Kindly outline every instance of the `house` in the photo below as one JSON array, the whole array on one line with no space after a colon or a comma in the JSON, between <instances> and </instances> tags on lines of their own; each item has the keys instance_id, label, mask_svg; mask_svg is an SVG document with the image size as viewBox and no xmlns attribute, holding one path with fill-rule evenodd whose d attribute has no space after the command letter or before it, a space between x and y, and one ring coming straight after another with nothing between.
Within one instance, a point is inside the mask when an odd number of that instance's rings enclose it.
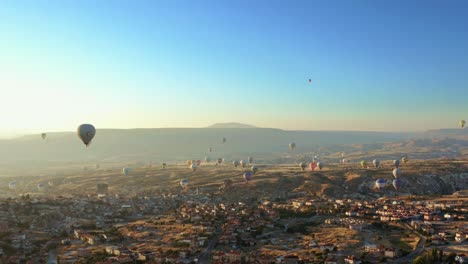
<instances>
[{"instance_id":1,"label":"house","mask_svg":"<svg viewBox=\"0 0 468 264\"><path fill-rule=\"evenodd\" d=\"M325 250L332 251L335 249L335 245L330 243L326 243L328 244L321 244L320 246L320 250L323 251L327 251Z\"/></svg>"},{"instance_id":2,"label":"house","mask_svg":"<svg viewBox=\"0 0 468 264\"><path fill-rule=\"evenodd\" d=\"M397 249L393 248L386 248L384 252L384 256L390 258L395 258L397 257L398 253Z\"/></svg>"},{"instance_id":3,"label":"house","mask_svg":"<svg viewBox=\"0 0 468 264\"><path fill-rule=\"evenodd\" d=\"M344 259L345 263L348 264L360 264L362 263L358 258L353 255L354 256L349 256Z\"/></svg>"}]
</instances>

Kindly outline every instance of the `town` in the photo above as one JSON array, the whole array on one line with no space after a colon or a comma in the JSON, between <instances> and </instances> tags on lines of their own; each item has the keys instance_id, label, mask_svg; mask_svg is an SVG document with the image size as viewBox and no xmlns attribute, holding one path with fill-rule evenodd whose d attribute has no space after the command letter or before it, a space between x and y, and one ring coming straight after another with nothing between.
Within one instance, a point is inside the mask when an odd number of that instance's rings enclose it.
<instances>
[{"instance_id":1,"label":"town","mask_svg":"<svg viewBox=\"0 0 468 264\"><path fill-rule=\"evenodd\" d=\"M321 197L299 192L289 193L284 197L269 199L265 197L250 198L239 201L223 194L236 191L227 181L220 189L194 188L173 193L156 193L146 196L123 197L118 195L57 196L31 197L25 195L15 198L3 199L0 203L0 263L224 263L381 263L408 263L416 256L437 253L441 262L454 263L466 263L468 228L467 215L468 211L466 191L438 197L407 196L364 200Z\"/></svg>"}]
</instances>

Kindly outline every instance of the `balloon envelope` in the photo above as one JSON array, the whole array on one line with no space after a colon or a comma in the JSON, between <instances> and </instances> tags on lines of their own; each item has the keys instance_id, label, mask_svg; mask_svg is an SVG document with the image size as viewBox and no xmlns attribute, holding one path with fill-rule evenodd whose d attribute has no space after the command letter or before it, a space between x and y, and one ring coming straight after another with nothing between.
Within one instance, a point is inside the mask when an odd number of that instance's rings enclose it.
<instances>
[{"instance_id":1,"label":"balloon envelope","mask_svg":"<svg viewBox=\"0 0 468 264\"><path fill-rule=\"evenodd\" d=\"M384 188L386 184L387 181L384 179L377 179L375 185L376 183L376 187L380 189Z\"/></svg>"},{"instance_id":2,"label":"balloon envelope","mask_svg":"<svg viewBox=\"0 0 468 264\"><path fill-rule=\"evenodd\" d=\"M402 184L402 180L399 178L393 180L393 185L394 187L397 191L401 188Z\"/></svg>"},{"instance_id":3,"label":"balloon envelope","mask_svg":"<svg viewBox=\"0 0 468 264\"><path fill-rule=\"evenodd\" d=\"M325 164L323 162L319 162L318 161L317 166L321 171L322 169L323 168Z\"/></svg>"},{"instance_id":4,"label":"balloon envelope","mask_svg":"<svg viewBox=\"0 0 468 264\"><path fill-rule=\"evenodd\" d=\"M362 160L360 164L362 165L360 166L364 168L365 167L367 167L367 162L368 161Z\"/></svg>"},{"instance_id":5,"label":"balloon envelope","mask_svg":"<svg viewBox=\"0 0 468 264\"><path fill-rule=\"evenodd\" d=\"M252 165L251 170L254 174L258 171L258 168L254 166L253 167Z\"/></svg>"},{"instance_id":6,"label":"balloon envelope","mask_svg":"<svg viewBox=\"0 0 468 264\"><path fill-rule=\"evenodd\" d=\"M122 171L123 175L127 175L126 176L130 174L131 173L131 169L127 167L125 168L123 168Z\"/></svg>"},{"instance_id":7,"label":"balloon envelope","mask_svg":"<svg viewBox=\"0 0 468 264\"><path fill-rule=\"evenodd\" d=\"M295 143L291 143L290 142L289 147L291 150L295 149L296 145Z\"/></svg>"},{"instance_id":8,"label":"balloon envelope","mask_svg":"<svg viewBox=\"0 0 468 264\"><path fill-rule=\"evenodd\" d=\"M180 185L182 188L186 188L188 186L189 182L189 180L187 179L183 179L181 180L180 181Z\"/></svg>"},{"instance_id":9,"label":"balloon envelope","mask_svg":"<svg viewBox=\"0 0 468 264\"><path fill-rule=\"evenodd\" d=\"M463 128L464 128L466 122L464 121L466 120L460 120L459 123L460 127Z\"/></svg>"},{"instance_id":10,"label":"balloon envelope","mask_svg":"<svg viewBox=\"0 0 468 264\"><path fill-rule=\"evenodd\" d=\"M373 162L374 167L377 167L375 168L379 167L380 163L380 160L376 159L374 159Z\"/></svg>"},{"instance_id":11,"label":"balloon envelope","mask_svg":"<svg viewBox=\"0 0 468 264\"><path fill-rule=\"evenodd\" d=\"M252 177L252 173L250 172L245 172L243 176L245 177L243 178L247 181L250 181Z\"/></svg>"},{"instance_id":12,"label":"balloon envelope","mask_svg":"<svg viewBox=\"0 0 468 264\"><path fill-rule=\"evenodd\" d=\"M90 144L96 133L96 131L93 125L89 124L83 124L79 126L77 130L77 133L79 137L86 146L87 146Z\"/></svg>"},{"instance_id":13,"label":"balloon envelope","mask_svg":"<svg viewBox=\"0 0 468 264\"><path fill-rule=\"evenodd\" d=\"M41 136L42 139L44 140L46 138L47 134L46 133L42 133Z\"/></svg>"},{"instance_id":14,"label":"balloon envelope","mask_svg":"<svg viewBox=\"0 0 468 264\"><path fill-rule=\"evenodd\" d=\"M401 170L399 168L395 168L393 171L393 175L395 178L399 178L401 175Z\"/></svg>"}]
</instances>

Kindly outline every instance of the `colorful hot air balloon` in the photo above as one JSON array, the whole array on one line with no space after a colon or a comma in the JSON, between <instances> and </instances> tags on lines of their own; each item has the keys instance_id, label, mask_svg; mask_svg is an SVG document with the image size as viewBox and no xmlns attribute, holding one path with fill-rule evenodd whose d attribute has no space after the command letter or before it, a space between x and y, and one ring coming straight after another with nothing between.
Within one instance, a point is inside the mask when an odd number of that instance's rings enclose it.
<instances>
[{"instance_id":1,"label":"colorful hot air balloon","mask_svg":"<svg viewBox=\"0 0 468 264\"><path fill-rule=\"evenodd\" d=\"M362 159L361 163L360 163L362 168L366 168L367 166L367 161L363 160Z\"/></svg>"},{"instance_id":2,"label":"colorful hot air balloon","mask_svg":"<svg viewBox=\"0 0 468 264\"><path fill-rule=\"evenodd\" d=\"M459 123L460 127L463 128L464 128L466 122L464 121L466 120L460 120Z\"/></svg>"},{"instance_id":3,"label":"colorful hot air balloon","mask_svg":"<svg viewBox=\"0 0 468 264\"><path fill-rule=\"evenodd\" d=\"M406 156L405 155L402 159L402 160L405 165L408 161L408 157Z\"/></svg>"},{"instance_id":4,"label":"colorful hot air balloon","mask_svg":"<svg viewBox=\"0 0 468 264\"><path fill-rule=\"evenodd\" d=\"M239 161L235 160L234 162L233 160L233 165L237 168L239 165L240 164Z\"/></svg>"},{"instance_id":5,"label":"colorful hot air balloon","mask_svg":"<svg viewBox=\"0 0 468 264\"><path fill-rule=\"evenodd\" d=\"M400 166L400 160L394 160L393 163L396 169L397 168Z\"/></svg>"},{"instance_id":6,"label":"colorful hot air balloon","mask_svg":"<svg viewBox=\"0 0 468 264\"><path fill-rule=\"evenodd\" d=\"M246 163L243 159L242 161L241 159L240 164L244 169L246 165Z\"/></svg>"},{"instance_id":7,"label":"colorful hot air balloon","mask_svg":"<svg viewBox=\"0 0 468 264\"><path fill-rule=\"evenodd\" d=\"M43 140L46 139L47 134L45 133L41 133L41 137Z\"/></svg>"},{"instance_id":8,"label":"colorful hot air balloon","mask_svg":"<svg viewBox=\"0 0 468 264\"><path fill-rule=\"evenodd\" d=\"M302 171L304 171L307 166L306 163L302 162L299 164L299 165Z\"/></svg>"},{"instance_id":9,"label":"colorful hot air balloon","mask_svg":"<svg viewBox=\"0 0 468 264\"><path fill-rule=\"evenodd\" d=\"M384 179L377 179L375 184L376 186L379 190L383 189L386 185L386 182L388 182Z\"/></svg>"},{"instance_id":10,"label":"colorful hot air balloon","mask_svg":"<svg viewBox=\"0 0 468 264\"><path fill-rule=\"evenodd\" d=\"M258 169L256 166L252 166L251 169L252 173L255 174L257 173Z\"/></svg>"},{"instance_id":11,"label":"colorful hot air balloon","mask_svg":"<svg viewBox=\"0 0 468 264\"><path fill-rule=\"evenodd\" d=\"M245 172L243 175L244 178L246 182L250 181L252 177L252 173L250 172Z\"/></svg>"},{"instance_id":12,"label":"colorful hot air balloon","mask_svg":"<svg viewBox=\"0 0 468 264\"><path fill-rule=\"evenodd\" d=\"M46 187L44 183L40 183L37 185L38 191L44 191Z\"/></svg>"},{"instance_id":13,"label":"colorful hot air balloon","mask_svg":"<svg viewBox=\"0 0 468 264\"><path fill-rule=\"evenodd\" d=\"M317 165L317 163L316 162L312 162L308 164L310 165L309 166L311 171L315 171L315 169Z\"/></svg>"},{"instance_id":14,"label":"colorful hot air balloon","mask_svg":"<svg viewBox=\"0 0 468 264\"><path fill-rule=\"evenodd\" d=\"M325 165L323 162L319 162L318 161L317 166L321 171L322 169Z\"/></svg>"},{"instance_id":15,"label":"colorful hot air balloon","mask_svg":"<svg viewBox=\"0 0 468 264\"><path fill-rule=\"evenodd\" d=\"M296 146L297 145L293 142L289 144L289 148L290 150L294 150Z\"/></svg>"},{"instance_id":16,"label":"colorful hot air balloon","mask_svg":"<svg viewBox=\"0 0 468 264\"><path fill-rule=\"evenodd\" d=\"M218 164L222 164L223 163L223 159L222 158L218 158L217 161Z\"/></svg>"},{"instance_id":17,"label":"colorful hot air balloon","mask_svg":"<svg viewBox=\"0 0 468 264\"><path fill-rule=\"evenodd\" d=\"M189 180L187 179L181 179L180 182L180 186L185 189L188 185L189 184Z\"/></svg>"},{"instance_id":18,"label":"colorful hot air balloon","mask_svg":"<svg viewBox=\"0 0 468 264\"><path fill-rule=\"evenodd\" d=\"M376 159L374 159L373 162L373 166L377 168L378 168L380 164L380 160Z\"/></svg>"},{"instance_id":19,"label":"colorful hot air balloon","mask_svg":"<svg viewBox=\"0 0 468 264\"><path fill-rule=\"evenodd\" d=\"M86 146L88 147L94 137L96 133L96 131L93 125L89 124L83 124L79 126L77 130L77 133L79 137Z\"/></svg>"},{"instance_id":20,"label":"colorful hot air balloon","mask_svg":"<svg viewBox=\"0 0 468 264\"><path fill-rule=\"evenodd\" d=\"M399 178L401 175L401 170L399 168L395 168L393 171L393 175L395 178Z\"/></svg>"},{"instance_id":21,"label":"colorful hot air balloon","mask_svg":"<svg viewBox=\"0 0 468 264\"><path fill-rule=\"evenodd\" d=\"M393 185L396 191L397 191L401 188L402 184L402 180L399 178L397 178L393 180Z\"/></svg>"},{"instance_id":22,"label":"colorful hot air balloon","mask_svg":"<svg viewBox=\"0 0 468 264\"><path fill-rule=\"evenodd\" d=\"M251 163L249 164L253 163L253 158L252 157L248 157L248 163Z\"/></svg>"},{"instance_id":23,"label":"colorful hot air balloon","mask_svg":"<svg viewBox=\"0 0 468 264\"><path fill-rule=\"evenodd\" d=\"M131 172L131 168L126 167L122 169L122 173L123 175L128 176Z\"/></svg>"}]
</instances>

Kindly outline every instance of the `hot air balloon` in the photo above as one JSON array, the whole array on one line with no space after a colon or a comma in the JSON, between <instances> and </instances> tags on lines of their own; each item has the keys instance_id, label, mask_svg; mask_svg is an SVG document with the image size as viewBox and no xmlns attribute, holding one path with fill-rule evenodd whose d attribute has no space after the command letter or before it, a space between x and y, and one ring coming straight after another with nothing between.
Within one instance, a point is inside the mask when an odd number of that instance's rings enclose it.
<instances>
[{"instance_id":1,"label":"hot air balloon","mask_svg":"<svg viewBox=\"0 0 468 264\"><path fill-rule=\"evenodd\" d=\"M226 138L224 137L223 136L222 142L225 143L226 142Z\"/></svg>"},{"instance_id":2,"label":"hot air balloon","mask_svg":"<svg viewBox=\"0 0 468 264\"><path fill-rule=\"evenodd\" d=\"M205 162L209 163L211 161L210 157L206 156L208 157L205 157Z\"/></svg>"},{"instance_id":3,"label":"hot air balloon","mask_svg":"<svg viewBox=\"0 0 468 264\"><path fill-rule=\"evenodd\" d=\"M402 184L402 180L399 178L397 178L393 180L393 185L396 191L397 189L397 191L401 188Z\"/></svg>"},{"instance_id":4,"label":"hot air balloon","mask_svg":"<svg viewBox=\"0 0 468 264\"><path fill-rule=\"evenodd\" d=\"M380 190L384 188L386 184L387 181L384 179L377 179L375 185L376 183L376 187Z\"/></svg>"},{"instance_id":5,"label":"hot air balloon","mask_svg":"<svg viewBox=\"0 0 468 264\"><path fill-rule=\"evenodd\" d=\"M325 164L323 162L319 162L318 161L317 166L321 171L322 169L323 168Z\"/></svg>"},{"instance_id":6,"label":"hot air balloon","mask_svg":"<svg viewBox=\"0 0 468 264\"><path fill-rule=\"evenodd\" d=\"M218 164L222 164L223 160L222 158L218 158L217 161Z\"/></svg>"},{"instance_id":7,"label":"hot air balloon","mask_svg":"<svg viewBox=\"0 0 468 264\"><path fill-rule=\"evenodd\" d=\"M89 124L83 124L79 126L77 130L77 133L79 137L87 147L88 147L94 137L96 133L96 131L93 125Z\"/></svg>"},{"instance_id":8,"label":"hot air balloon","mask_svg":"<svg viewBox=\"0 0 468 264\"><path fill-rule=\"evenodd\" d=\"M211 147L207 150L210 152L212 152L212 148Z\"/></svg>"},{"instance_id":9,"label":"hot air balloon","mask_svg":"<svg viewBox=\"0 0 468 264\"><path fill-rule=\"evenodd\" d=\"M46 139L47 134L45 133L41 133L41 137L43 140Z\"/></svg>"},{"instance_id":10,"label":"hot air balloon","mask_svg":"<svg viewBox=\"0 0 468 264\"><path fill-rule=\"evenodd\" d=\"M466 122L464 121L466 120L460 120L459 123L460 127L463 128L464 128Z\"/></svg>"},{"instance_id":11,"label":"hot air balloon","mask_svg":"<svg viewBox=\"0 0 468 264\"><path fill-rule=\"evenodd\" d=\"M188 185L189 184L189 180L187 179L181 179L180 182L180 186L185 189Z\"/></svg>"},{"instance_id":12,"label":"hot air balloon","mask_svg":"<svg viewBox=\"0 0 468 264\"><path fill-rule=\"evenodd\" d=\"M408 161L408 157L406 156L405 155L402 159L402 160L405 165Z\"/></svg>"},{"instance_id":13,"label":"hot air balloon","mask_svg":"<svg viewBox=\"0 0 468 264\"><path fill-rule=\"evenodd\" d=\"M253 163L253 158L252 157L248 157L248 161L250 164Z\"/></svg>"},{"instance_id":14,"label":"hot air balloon","mask_svg":"<svg viewBox=\"0 0 468 264\"><path fill-rule=\"evenodd\" d=\"M195 172L197 168L197 167L196 163L192 163L190 166L190 169L193 171L191 172Z\"/></svg>"},{"instance_id":15,"label":"hot air balloon","mask_svg":"<svg viewBox=\"0 0 468 264\"><path fill-rule=\"evenodd\" d=\"M362 159L361 163L360 163L362 168L366 168L367 166L367 161L363 160Z\"/></svg>"},{"instance_id":16,"label":"hot air balloon","mask_svg":"<svg viewBox=\"0 0 468 264\"><path fill-rule=\"evenodd\" d=\"M250 181L252 177L252 173L250 172L245 172L243 175L244 178L246 182Z\"/></svg>"},{"instance_id":17,"label":"hot air balloon","mask_svg":"<svg viewBox=\"0 0 468 264\"><path fill-rule=\"evenodd\" d=\"M123 175L128 176L131 172L131 168L126 167L122 169L122 173Z\"/></svg>"},{"instance_id":18,"label":"hot air balloon","mask_svg":"<svg viewBox=\"0 0 468 264\"><path fill-rule=\"evenodd\" d=\"M290 143L289 146L290 150L294 150L296 146L296 144L294 143Z\"/></svg>"},{"instance_id":19,"label":"hot air balloon","mask_svg":"<svg viewBox=\"0 0 468 264\"><path fill-rule=\"evenodd\" d=\"M167 166L167 164L166 163L162 163L162 167L164 170Z\"/></svg>"},{"instance_id":20,"label":"hot air balloon","mask_svg":"<svg viewBox=\"0 0 468 264\"><path fill-rule=\"evenodd\" d=\"M395 168L393 171L393 175L395 178L399 178L401 175L401 170L399 168Z\"/></svg>"},{"instance_id":21,"label":"hot air balloon","mask_svg":"<svg viewBox=\"0 0 468 264\"><path fill-rule=\"evenodd\" d=\"M197 160L196 163L198 168L201 164L201 160Z\"/></svg>"},{"instance_id":22,"label":"hot air balloon","mask_svg":"<svg viewBox=\"0 0 468 264\"><path fill-rule=\"evenodd\" d=\"M244 169L246 165L246 163L243 159L242 161L241 159L240 164Z\"/></svg>"},{"instance_id":23,"label":"hot air balloon","mask_svg":"<svg viewBox=\"0 0 468 264\"><path fill-rule=\"evenodd\" d=\"M315 171L316 165L317 167L317 163L315 162L311 162L309 165L311 171Z\"/></svg>"},{"instance_id":24,"label":"hot air balloon","mask_svg":"<svg viewBox=\"0 0 468 264\"><path fill-rule=\"evenodd\" d=\"M10 182L8 186L9 186L9 189L16 189L16 182L12 181L14 182Z\"/></svg>"},{"instance_id":25,"label":"hot air balloon","mask_svg":"<svg viewBox=\"0 0 468 264\"><path fill-rule=\"evenodd\" d=\"M238 165L239 167L239 161L235 160L234 162L233 160L233 165L237 168Z\"/></svg>"},{"instance_id":26,"label":"hot air balloon","mask_svg":"<svg viewBox=\"0 0 468 264\"><path fill-rule=\"evenodd\" d=\"M380 160L376 159L374 159L373 162L374 167L378 168L380 164Z\"/></svg>"},{"instance_id":27,"label":"hot air balloon","mask_svg":"<svg viewBox=\"0 0 468 264\"><path fill-rule=\"evenodd\" d=\"M38 191L44 191L46 186L45 185L44 183L40 183L37 185Z\"/></svg>"},{"instance_id":28,"label":"hot air balloon","mask_svg":"<svg viewBox=\"0 0 468 264\"><path fill-rule=\"evenodd\" d=\"M299 164L299 165L302 171L304 171L307 166L306 163L302 162Z\"/></svg>"},{"instance_id":29,"label":"hot air balloon","mask_svg":"<svg viewBox=\"0 0 468 264\"><path fill-rule=\"evenodd\" d=\"M256 174L258 170L259 169L255 166L253 166L252 165L251 170L253 173L254 174Z\"/></svg>"},{"instance_id":30,"label":"hot air balloon","mask_svg":"<svg viewBox=\"0 0 468 264\"><path fill-rule=\"evenodd\" d=\"M393 163L396 168L398 168L400 165L400 160L394 160Z\"/></svg>"}]
</instances>

